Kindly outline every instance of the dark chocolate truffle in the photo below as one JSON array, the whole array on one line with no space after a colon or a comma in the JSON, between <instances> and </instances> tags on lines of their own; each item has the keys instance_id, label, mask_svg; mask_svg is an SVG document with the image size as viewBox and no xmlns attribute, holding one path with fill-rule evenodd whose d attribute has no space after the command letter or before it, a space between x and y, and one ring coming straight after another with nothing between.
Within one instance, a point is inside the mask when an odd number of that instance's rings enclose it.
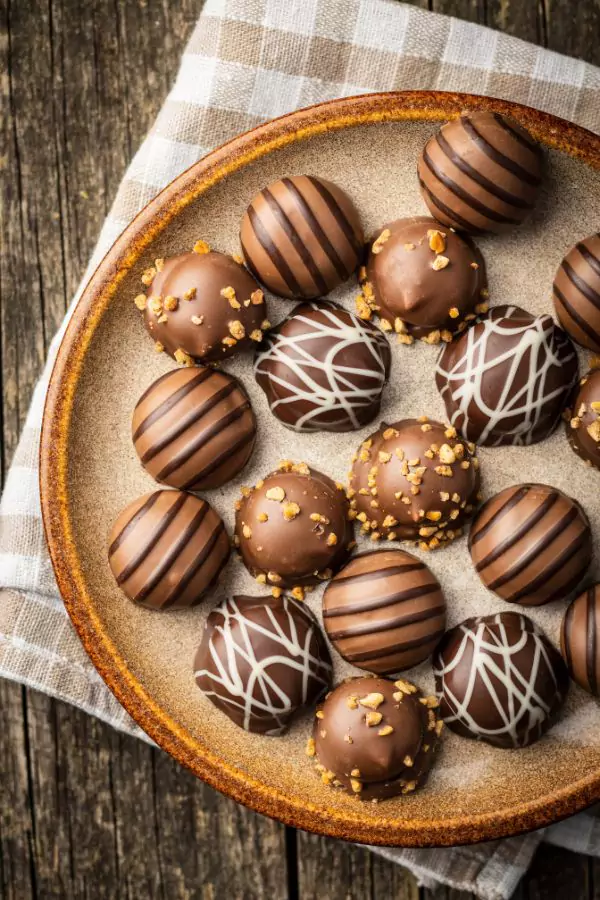
<instances>
[{"instance_id":1,"label":"dark chocolate truffle","mask_svg":"<svg viewBox=\"0 0 600 900\"><path fill-rule=\"evenodd\" d=\"M515 306L493 307L488 316L468 330L454 343L446 345L439 354L436 370L436 384L445 403L447 414L451 422L465 438L484 446L529 445L545 439L554 431L573 392L578 376L577 352L566 334L546 315L535 317Z\"/></svg>"},{"instance_id":2,"label":"dark chocolate truffle","mask_svg":"<svg viewBox=\"0 0 600 900\"><path fill-rule=\"evenodd\" d=\"M555 310L562 326L577 343L595 352L600 352L600 233L596 233L577 243L565 256L555 276L553 290Z\"/></svg>"},{"instance_id":3,"label":"dark chocolate truffle","mask_svg":"<svg viewBox=\"0 0 600 900\"><path fill-rule=\"evenodd\" d=\"M504 232L522 223L536 205L542 181L543 157L541 148L523 127L511 118L488 110L462 114L459 118L445 124L427 142L418 164L418 174L423 197L432 215L447 226L473 234Z\"/></svg>"},{"instance_id":4,"label":"dark chocolate truffle","mask_svg":"<svg viewBox=\"0 0 600 900\"><path fill-rule=\"evenodd\" d=\"M274 182L255 196L243 217L240 233L243 254L250 271L273 293L282 297L312 299L326 294L348 279L357 267L362 253L364 237L359 215L351 200L338 186L327 180L311 176L291 176Z\"/></svg>"},{"instance_id":5,"label":"dark chocolate truffle","mask_svg":"<svg viewBox=\"0 0 600 900\"><path fill-rule=\"evenodd\" d=\"M401 550L383 550L360 554L353 558L328 585L323 597L323 620L328 637L342 657L360 668L383 675L390 675L416 665L430 656L445 630L446 604L440 585L429 569L415 557Z\"/></svg>"},{"instance_id":6,"label":"dark chocolate truffle","mask_svg":"<svg viewBox=\"0 0 600 900\"><path fill-rule=\"evenodd\" d=\"M452 340L453 334L464 329L479 314L487 311L486 299L488 295L484 261L479 251L453 231L440 229L439 223L427 216L397 220L385 226L371 244L366 268L358 273L363 292L356 301L359 315L367 320L374 311L380 318L383 329L397 333L400 342L410 344L415 336L432 344Z\"/></svg>"},{"instance_id":7,"label":"dark chocolate truffle","mask_svg":"<svg viewBox=\"0 0 600 900\"><path fill-rule=\"evenodd\" d=\"M236 544L245 565L259 583L271 585L277 594L283 588L291 588L295 597L302 598L303 589L328 579L343 565L353 544L353 529L344 487L303 463L295 464L286 461L281 464L279 469L262 480L252 489L243 489L242 498L236 505Z\"/></svg>"},{"instance_id":8,"label":"dark chocolate truffle","mask_svg":"<svg viewBox=\"0 0 600 900\"><path fill-rule=\"evenodd\" d=\"M600 369L590 371L581 381L580 388L572 408L567 415L566 429L569 442L573 450L589 465L600 470Z\"/></svg>"},{"instance_id":9,"label":"dark chocolate truffle","mask_svg":"<svg viewBox=\"0 0 600 900\"><path fill-rule=\"evenodd\" d=\"M135 298L136 305L144 311L145 323L158 351L164 350L178 362L190 366L197 362L210 362L219 361L241 350L246 350L262 339L262 331L269 326L263 293L247 270L230 256L209 250L203 242L197 242L197 251L162 260L156 260L155 265L144 273L142 280L148 287L147 292Z\"/></svg>"},{"instance_id":10,"label":"dark chocolate truffle","mask_svg":"<svg viewBox=\"0 0 600 900\"><path fill-rule=\"evenodd\" d=\"M307 754L317 759L316 768L325 784L341 788L363 800L377 800L412 792L424 784L433 762L443 724L437 714L438 700L434 697L424 697L416 686L405 680L394 682L379 677L357 677L343 682L330 693L316 715L313 737L307 744Z\"/></svg>"},{"instance_id":11,"label":"dark chocolate truffle","mask_svg":"<svg viewBox=\"0 0 600 900\"><path fill-rule=\"evenodd\" d=\"M205 367L172 370L156 380L141 397L135 408L132 424L132 438L141 463L156 481L178 488L195 491L220 487L239 473L250 458L255 443L256 421L249 400L240 384L230 375Z\"/></svg>"},{"instance_id":12,"label":"dark chocolate truffle","mask_svg":"<svg viewBox=\"0 0 600 900\"><path fill-rule=\"evenodd\" d=\"M506 601L526 606L537 606L559 599L565 599L580 583L591 561L592 549L591 529L586 514L579 504L555 488L540 484L522 484L510 487L500 492L485 503L473 521L469 541L471 556L476 569L485 586Z\"/></svg>"},{"instance_id":13,"label":"dark chocolate truffle","mask_svg":"<svg viewBox=\"0 0 600 900\"><path fill-rule=\"evenodd\" d=\"M470 517L477 502L480 483L479 466L474 445L465 443L457 437L455 429L422 417L418 419L406 419L389 425L382 423L380 429L363 442L353 460L349 492L352 510L362 525L362 533L369 534L371 539L406 540L418 542L423 550L434 549L462 534L461 527Z\"/></svg>"},{"instance_id":14,"label":"dark chocolate truffle","mask_svg":"<svg viewBox=\"0 0 600 900\"><path fill-rule=\"evenodd\" d=\"M440 715L450 729L463 737L481 740L501 748L522 748L537 741L553 723L567 695L569 681L567 670L560 655L534 623L526 616L511 612L503 612L493 615L469 619L447 632L434 656L434 671L437 692L441 696Z\"/></svg>"},{"instance_id":15,"label":"dark chocolate truffle","mask_svg":"<svg viewBox=\"0 0 600 900\"><path fill-rule=\"evenodd\" d=\"M568 607L562 624L561 637L561 651L571 676L582 688L595 696L600 696L600 641L598 635L600 624L600 584L595 584L578 596Z\"/></svg>"},{"instance_id":16,"label":"dark chocolate truffle","mask_svg":"<svg viewBox=\"0 0 600 900\"><path fill-rule=\"evenodd\" d=\"M119 587L132 600L151 609L183 608L196 605L215 584L229 556L230 543L222 520L207 502L191 494L175 490L160 490L141 497L126 507L115 522L110 535L109 562Z\"/></svg>"},{"instance_id":17,"label":"dark chocolate truffle","mask_svg":"<svg viewBox=\"0 0 600 900\"><path fill-rule=\"evenodd\" d=\"M287 427L303 432L329 431L342 432L360 429L378 415L383 391L390 370L390 348L387 340L377 328L329 301L321 304L305 303L297 306L289 317L267 334L256 355L255 366L256 380L265 393L272 413Z\"/></svg>"},{"instance_id":18,"label":"dark chocolate truffle","mask_svg":"<svg viewBox=\"0 0 600 900\"><path fill-rule=\"evenodd\" d=\"M305 706L315 704L330 686L332 675L332 664L326 641L316 620L308 608L290 597L260 597L237 596L223 601L209 613L201 643L197 651L194 664L196 682L205 695L238 725L248 731L270 735L279 735L285 731L294 715Z\"/></svg>"}]
</instances>

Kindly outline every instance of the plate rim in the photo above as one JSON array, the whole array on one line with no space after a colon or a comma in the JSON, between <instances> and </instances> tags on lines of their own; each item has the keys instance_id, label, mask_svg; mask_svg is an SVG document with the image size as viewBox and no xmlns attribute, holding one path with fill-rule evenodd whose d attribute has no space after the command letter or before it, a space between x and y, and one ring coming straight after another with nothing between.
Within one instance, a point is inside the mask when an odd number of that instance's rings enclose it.
<instances>
[{"instance_id":1,"label":"plate rim","mask_svg":"<svg viewBox=\"0 0 600 900\"><path fill-rule=\"evenodd\" d=\"M437 121L455 118L464 110L483 109L512 115L546 146L566 153L595 168L600 168L600 136L556 116L514 102L473 94L432 91L399 91L339 98L289 113L235 137L198 161L162 190L128 225L93 273L75 307L56 356L45 402L39 453L39 472L42 519L51 560L62 598L87 653L102 678L133 719L164 750L208 784L251 809L303 830L362 843L412 847L454 846L507 837L547 826L596 802L600 796L600 770L574 781L571 785L498 814L460 815L453 819L362 821L359 802L350 810L330 810L292 798L225 762L175 721L147 693L125 663L97 617L81 571L69 515L68 452L71 415L77 385L91 340L121 281L149 245L187 206L224 178L280 148L329 132L370 124L413 120Z\"/></svg>"}]
</instances>

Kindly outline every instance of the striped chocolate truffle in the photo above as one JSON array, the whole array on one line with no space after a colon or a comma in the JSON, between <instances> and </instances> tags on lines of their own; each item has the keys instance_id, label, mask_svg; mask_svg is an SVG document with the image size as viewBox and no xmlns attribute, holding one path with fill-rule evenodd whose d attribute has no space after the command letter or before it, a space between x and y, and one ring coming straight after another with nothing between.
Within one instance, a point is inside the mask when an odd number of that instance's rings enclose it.
<instances>
[{"instance_id":1,"label":"striped chocolate truffle","mask_svg":"<svg viewBox=\"0 0 600 900\"><path fill-rule=\"evenodd\" d=\"M402 550L383 550L360 554L353 558L328 585L323 597L323 620L329 639L343 658L360 668L382 675L394 674L418 664L430 656L445 630L446 604L440 585L429 569L417 558Z\"/></svg>"},{"instance_id":2,"label":"striped chocolate truffle","mask_svg":"<svg viewBox=\"0 0 600 900\"><path fill-rule=\"evenodd\" d=\"M586 348L595 352L600 352L600 233L596 233L577 243L565 256L555 276L553 287L553 296L556 313L563 327L576 342Z\"/></svg>"},{"instance_id":3,"label":"striped chocolate truffle","mask_svg":"<svg viewBox=\"0 0 600 900\"><path fill-rule=\"evenodd\" d=\"M472 524L469 543L472 560L479 575L485 586L506 601L526 606L536 606L567 597L581 581L591 561L592 543L590 524L584 511L578 503L557 489L543 484L518 484L501 491L483 505Z\"/></svg>"},{"instance_id":4,"label":"striped chocolate truffle","mask_svg":"<svg viewBox=\"0 0 600 900\"><path fill-rule=\"evenodd\" d=\"M364 237L359 215L349 197L336 185L325 179L304 175L283 178L271 184L256 195L248 207L241 224L240 236L243 254L248 267L259 281L275 294L283 297L313 299L327 294L349 278L358 265L362 252Z\"/></svg>"},{"instance_id":5,"label":"striped chocolate truffle","mask_svg":"<svg viewBox=\"0 0 600 900\"><path fill-rule=\"evenodd\" d=\"M141 463L153 478L172 487L196 491L220 487L238 474L249 460L255 443L256 423L249 399L236 379L225 373L204 367L173 370L156 380L141 397L135 408L132 423L132 438Z\"/></svg>"},{"instance_id":6,"label":"striped chocolate truffle","mask_svg":"<svg viewBox=\"0 0 600 900\"><path fill-rule=\"evenodd\" d=\"M153 609L185 608L196 605L215 584L229 556L230 543L222 520L207 502L191 494L175 490L160 490L141 497L126 507L115 522L110 535L108 553L110 566L118 585L128 598L143 606Z\"/></svg>"},{"instance_id":7,"label":"striped chocolate truffle","mask_svg":"<svg viewBox=\"0 0 600 900\"><path fill-rule=\"evenodd\" d=\"M600 584L595 584L579 595L569 606L563 620L561 632L561 651L571 676L582 688L595 696L600 696Z\"/></svg>"},{"instance_id":8,"label":"striped chocolate truffle","mask_svg":"<svg viewBox=\"0 0 600 900\"><path fill-rule=\"evenodd\" d=\"M445 124L427 142L418 164L418 175L423 197L432 215L446 226L472 234L505 232L522 223L535 206L542 182L543 155L540 147L517 121L487 110L463 114L457 119Z\"/></svg>"}]
</instances>

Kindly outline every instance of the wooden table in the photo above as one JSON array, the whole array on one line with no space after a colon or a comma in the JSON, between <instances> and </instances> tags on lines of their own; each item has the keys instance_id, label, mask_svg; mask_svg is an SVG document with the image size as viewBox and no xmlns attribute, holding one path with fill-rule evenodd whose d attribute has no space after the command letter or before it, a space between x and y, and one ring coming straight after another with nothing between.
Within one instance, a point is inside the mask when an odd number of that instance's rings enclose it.
<instances>
[{"instance_id":1,"label":"wooden table","mask_svg":"<svg viewBox=\"0 0 600 900\"><path fill-rule=\"evenodd\" d=\"M197 898L208 900L264 898L271 900L343 900L424 900L432 895L419 890L410 874L360 848L298 832L251 813L202 784L164 755L68 706L11 683L0 681L0 898L61 897L118 900ZM0 336L3 397L1 462L3 475L9 465L46 350L79 280L125 168L159 108L176 71L180 54L201 7L201 0L0 0L3 114L0 121L2 181L0 283ZM420 5L499 28L509 33L600 64L600 0L421 0ZM542 847L517 897L555 900L600 897L600 864L564 851ZM449 891L446 900L469 896Z\"/></svg>"}]
</instances>

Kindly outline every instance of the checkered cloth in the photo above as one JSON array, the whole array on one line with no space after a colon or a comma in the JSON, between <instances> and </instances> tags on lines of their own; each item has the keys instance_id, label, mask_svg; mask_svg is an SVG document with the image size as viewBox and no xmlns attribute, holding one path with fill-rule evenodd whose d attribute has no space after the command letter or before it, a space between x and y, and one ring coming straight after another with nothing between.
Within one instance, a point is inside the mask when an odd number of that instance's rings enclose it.
<instances>
[{"instance_id":1,"label":"checkered cloth","mask_svg":"<svg viewBox=\"0 0 600 900\"><path fill-rule=\"evenodd\" d=\"M83 284L120 232L160 189L215 146L264 121L303 106L341 96L396 89L425 88L485 93L533 105L600 132L600 70L481 27L425 12L391 0L304 0L292 4L278 0L208 0L183 56L177 80L152 129L131 164L103 228ZM83 708L122 730L145 738L95 672L68 620L57 589L44 541L38 487L38 448L44 400L50 372L61 334L53 342L44 374L36 388L24 430L7 480L0 510L0 674ZM600 855L600 826L591 815L582 815L545 831L471 848L436 850L376 849L380 854L411 869L428 886L440 882L495 900L510 897L542 838L583 853Z\"/></svg>"}]
</instances>

